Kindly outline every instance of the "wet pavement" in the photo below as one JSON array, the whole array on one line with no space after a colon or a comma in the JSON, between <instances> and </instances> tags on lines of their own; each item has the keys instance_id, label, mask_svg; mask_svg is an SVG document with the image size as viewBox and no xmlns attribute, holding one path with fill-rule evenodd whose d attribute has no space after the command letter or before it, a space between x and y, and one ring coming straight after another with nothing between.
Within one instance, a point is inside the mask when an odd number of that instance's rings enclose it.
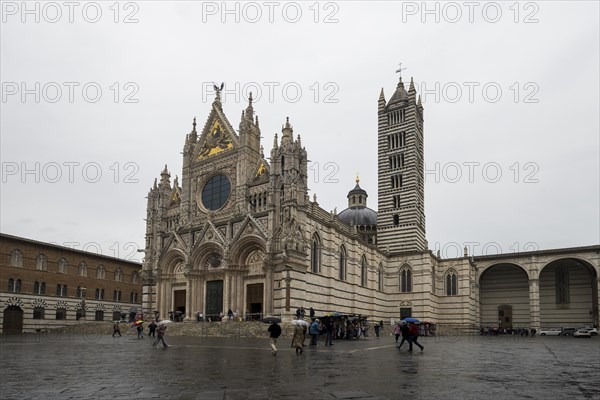
<instances>
[{"instance_id":1,"label":"wet pavement","mask_svg":"<svg viewBox=\"0 0 600 400\"><path fill-rule=\"evenodd\" d=\"M426 350L409 353L406 344L399 350L395 348L393 337L371 338L358 341L339 340L327 348L321 339L317 348L306 346L303 354L298 355L290 348L291 338L281 338L278 343L279 352L275 357L271 353L267 338L166 336L170 348L151 348L151 338L137 339L133 334L114 339L104 332L91 331L86 333L56 333L2 337L0 341L0 396L3 400L16 399L203 399L318 399L399 399L408 396L412 399L600 399L600 338L578 339L566 337L538 337L534 338L507 336L489 337L433 337L419 338Z\"/></svg>"}]
</instances>

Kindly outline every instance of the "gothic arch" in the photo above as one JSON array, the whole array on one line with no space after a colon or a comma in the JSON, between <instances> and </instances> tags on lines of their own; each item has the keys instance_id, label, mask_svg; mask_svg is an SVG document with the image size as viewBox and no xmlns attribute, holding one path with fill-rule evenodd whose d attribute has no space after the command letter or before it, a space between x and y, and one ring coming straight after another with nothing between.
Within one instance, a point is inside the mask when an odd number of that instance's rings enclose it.
<instances>
[{"instance_id":1,"label":"gothic arch","mask_svg":"<svg viewBox=\"0 0 600 400\"><path fill-rule=\"evenodd\" d=\"M254 251L259 250L266 254L266 244L263 238L259 236L255 235L247 235L242 237L234 243L230 250L231 258L232 263L240 265L245 264L248 256Z\"/></svg>"},{"instance_id":2,"label":"gothic arch","mask_svg":"<svg viewBox=\"0 0 600 400\"><path fill-rule=\"evenodd\" d=\"M363 254L361 258L360 271L360 285L364 287L368 287L368 271L369 267L366 256Z\"/></svg>"},{"instance_id":3,"label":"gothic arch","mask_svg":"<svg viewBox=\"0 0 600 400\"><path fill-rule=\"evenodd\" d=\"M338 272L338 276L341 281L346 281L347 279L348 253L345 244L342 243L339 248Z\"/></svg>"},{"instance_id":4,"label":"gothic arch","mask_svg":"<svg viewBox=\"0 0 600 400\"><path fill-rule=\"evenodd\" d=\"M204 269L209 258L212 254L217 253L221 258L221 259L226 257L226 253L224 248L220 244L216 242L211 241L209 242L205 242L201 245L194 249L190 258L191 269Z\"/></svg>"},{"instance_id":5,"label":"gothic arch","mask_svg":"<svg viewBox=\"0 0 600 400\"><path fill-rule=\"evenodd\" d=\"M310 250L311 248L310 257L310 265L312 273L321 273L322 247L322 241L319 234L315 231L311 236L311 243Z\"/></svg>"},{"instance_id":6,"label":"gothic arch","mask_svg":"<svg viewBox=\"0 0 600 400\"><path fill-rule=\"evenodd\" d=\"M405 262L400 268L398 272L399 284L398 290L402 293L409 293L413 291L413 277L414 273L411 265Z\"/></svg>"},{"instance_id":7,"label":"gothic arch","mask_svg":"<svg viewBox=\"0 0 600 400\"><path fill-rule=\"evenodd\" d=\"M168 274L173 273L176 266L181 263L185 263L187 260L186 254L181 250L176 248L172 248L162 255L159 261L159 267L163 273L167 273Z\"/></svg>"}]
</instances>

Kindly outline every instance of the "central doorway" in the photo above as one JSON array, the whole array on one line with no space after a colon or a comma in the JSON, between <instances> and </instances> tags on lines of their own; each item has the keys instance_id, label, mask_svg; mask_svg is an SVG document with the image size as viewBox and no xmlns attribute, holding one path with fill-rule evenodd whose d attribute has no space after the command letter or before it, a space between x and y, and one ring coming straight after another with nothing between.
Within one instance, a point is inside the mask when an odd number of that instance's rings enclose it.
<instances>
[{"instance_id":1,"label":"central doorway","mask_svg":"<svg viewBox=\"0 0 600 400\"><path fill-rule=\"evenodd\" d=\"M257 320L262 318L263 308L263 284L261 283L247 285L247 294L246 301L247 307L246 311L247 319Z\"/></svg>"},{"instance_id":2,"label":"central doorway","mask_svg":"<svg viewBox=\"0 0 600 400\"><path fill-rule=\"evenodd\" d=\"M206 316L207 320L215 321L218 320L219 314L223 312L223 280L216 280L212 281L207 281L206 286Z\"/></svg>"}]
</instances>

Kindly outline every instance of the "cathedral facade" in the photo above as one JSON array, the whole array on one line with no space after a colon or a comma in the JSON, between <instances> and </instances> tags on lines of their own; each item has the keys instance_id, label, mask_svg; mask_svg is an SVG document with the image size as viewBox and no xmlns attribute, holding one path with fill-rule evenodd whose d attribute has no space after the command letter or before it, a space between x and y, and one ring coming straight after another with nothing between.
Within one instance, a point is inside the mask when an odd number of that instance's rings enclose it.
<instances>
[{"instance_id":1,"label":"cathedral facade","mask_svg":"<svg viewBox=\"0 0 600 400\"><path fill-rule=\"evenodd\" d=\"M466 254L460 258L442 259L428 249L425 232L424 191L424 110L411 78L408 91L401 79L387 102L382 88L378 101L378 211L367 207L368 193L361 188L358 180L347 196L348 207L340 213L326 211L308 194L307 151L287 119L279 136L275 135L269 159L262 151L259 121L254 112L251 94L236 131L223 112L219 88L215 86L216 96L202 129L197 131L195 118L192 130L185 138L181 179L172 180L167 165L148 193L142 306L145 312L157 314L162 318L178 311L186 320L195 319L199 312L209 319L231 309L248 318L270 315L291 316L299 306L312 307L320 314L333 311L388 320L411 316L436 323L466 326L527 327L598 324L600 246L594 246L477 257Z\"/></svg>"}]
</instances>

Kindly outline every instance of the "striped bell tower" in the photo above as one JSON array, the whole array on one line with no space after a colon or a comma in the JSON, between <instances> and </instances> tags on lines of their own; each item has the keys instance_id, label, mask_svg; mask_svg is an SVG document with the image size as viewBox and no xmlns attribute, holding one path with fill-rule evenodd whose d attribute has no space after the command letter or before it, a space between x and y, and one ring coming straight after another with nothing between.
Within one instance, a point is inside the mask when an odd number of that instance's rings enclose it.
<instances>
[{"instance_id":1,"label":"striped bell tower","mask_svg":"<svg viewBox=\"0 0 600 400\"><path fill-rule=\"evenodd\" d=\"M426 251L424 200L424 169L423 112L420 95L418 99L412 78L407 92L401 77L391 99L387 103L382 88L378 103L378 197L377 246L392 253L410 251Z\"/></svg>"}]
</instances>

